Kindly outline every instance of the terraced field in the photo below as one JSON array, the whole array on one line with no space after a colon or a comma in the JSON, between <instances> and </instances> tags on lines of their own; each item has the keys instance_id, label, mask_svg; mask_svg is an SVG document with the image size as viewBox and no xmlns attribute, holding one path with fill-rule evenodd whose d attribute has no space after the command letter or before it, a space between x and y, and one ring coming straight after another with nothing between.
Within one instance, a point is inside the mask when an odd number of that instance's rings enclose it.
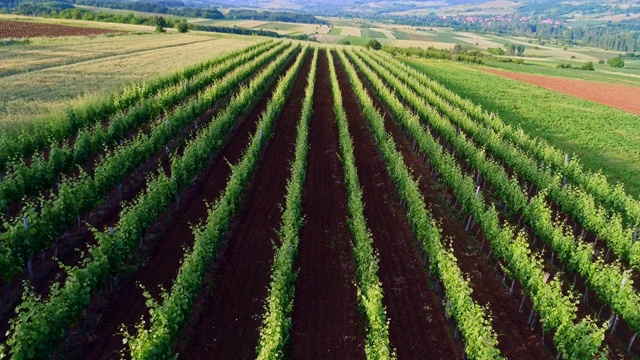
<instances>
[{"instance_id":1,"label":"terraced field","mask_svg":"<svg viewBox=\"0 0 640 360\"><path fill-rule=\"evenodd\" d=\"M0 354L14 358L107 359L210 358L477 359L551 359L634 358L640 351L635 335L640 328L640 300L636 281L640 267L640 204L602 176L595 176L558 150L512 127L387 54L349 47L317 48L298 43L266 40L142 85L131 87L96 108L74 114L42 131L49 136L7 137L0 142L0 209L4 215L0 233L0 298Z\"/></svg>"}]
</instances>

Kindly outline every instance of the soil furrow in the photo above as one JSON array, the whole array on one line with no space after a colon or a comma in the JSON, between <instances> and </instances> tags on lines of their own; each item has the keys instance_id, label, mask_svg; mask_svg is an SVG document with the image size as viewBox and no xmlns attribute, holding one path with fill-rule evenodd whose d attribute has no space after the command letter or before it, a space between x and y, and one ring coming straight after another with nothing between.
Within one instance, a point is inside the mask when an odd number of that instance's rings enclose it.
<instances>
[{"instance_id":1,"label":"soil furrow","mask_svg":"<svg viewBox=\"0 0 640 360\"><path fill-rule=\"evenodd\" d=\"M292 359L324 359L329 358L364 359L364 327L362 318L358 310L358 303L355 285L355 266L352 252L353 242L347 222L347 196L343 178L342 166L338 158L338 134L333 111L326 52L320 52L318 60L318 72L315 87L313 114L310 124L308 165L304 188L303 211L305 222L301 230L298 256L296 266L299 270L295 286L294 305L292 316L292 331L290 341L290 354Z\"/></svg>"}]
</instances>

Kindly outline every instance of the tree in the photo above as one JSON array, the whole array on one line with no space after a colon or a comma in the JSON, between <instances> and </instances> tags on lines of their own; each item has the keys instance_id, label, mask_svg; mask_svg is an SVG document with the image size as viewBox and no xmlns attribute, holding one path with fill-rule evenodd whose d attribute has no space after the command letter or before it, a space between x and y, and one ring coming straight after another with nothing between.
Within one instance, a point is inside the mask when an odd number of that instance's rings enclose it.
<instances>
[{"instance_id":1,"label":"tree","mask_svg":"<svg viewBox=\"0 0 640 360\"><path fill-rule=\"evenodd\" d=\"M625 63L625 62L621 55L619 55L607 61L607 63L612 67L616 68L620 68L624 67Z\"/></svg>"},{"instance_id":2,"label":"tree","mask_svg":"<svg viewBox=\"0 0 640 360\"><path fill-rule=\"evenodd\" d=\"M166 20L162 17L157 17L157 15L154 19L155 24L156 28L156 32L161 33L163 33L167 31L163 28L168 24L166 24Z\"/></svg>"},{"instance_id":3,"label":"tree","mask_svg":"<svg viewBox=\"0 0 640 360\"><path fill-rule=\"evenodd\" d=\"M525 50L525 46L523 45L517 45L516 47L516 51L518 56L523 56Z\"/></svg>"},{"instance_id":4,"label":"tree","mask_svg":"<svg viewBox=\"0 0 640 360\"><path fill-rule=\"evenodd\" d=\"M177 23L176 22L175 28L181 33L187 33L189 29L189 26L187 22L185 21L181 21Z\"/></svg>"},{"instance_id":5,"label":"tree","mask_svg":"<svg viewBox=\"0 0 640 360\"><path fill-rule=\"evenodd\" d=\"M382 47L381 43L377 40L375 39L371 39L367 44L367 48L369 48L375 50L380 50Z\"/></svg>"},{"instance_id":6,"label":"tree","mask_svg":"<svg viewBox=\"0 0 640 360\"><path fill-rule=\"evenodd\" d=\"M457 56L459 54L463 53L464 51L463 47L459 44L457 44L453 47L452 52L452 56Z\"/></svg>"}]
</instances>

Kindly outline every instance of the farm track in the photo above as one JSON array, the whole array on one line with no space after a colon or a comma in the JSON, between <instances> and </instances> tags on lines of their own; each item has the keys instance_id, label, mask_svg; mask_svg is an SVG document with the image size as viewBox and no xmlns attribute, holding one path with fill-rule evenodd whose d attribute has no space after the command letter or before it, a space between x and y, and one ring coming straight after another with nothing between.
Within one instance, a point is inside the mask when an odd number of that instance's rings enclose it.
<instances>
[{"instance_id":1,"label":"farm track","mask_svg":"<svg viewBox=\"0 0 640 360\"><path fill-rule=\"evenodd\" d=\"M130 333L134 332L133 325L143 317L147 322L149 318L148 311L140 284L155 298L160 298L160 287L170 288L183 258L184 250L192 248L194 240L191 225L199 223L206 218L207 210L206 204L212 204L222 194L231 171L229 164L235 164L240 160L251 136L255 131L259 116L266 107L270 92L275 88L276 78L270 81L259 101L248 114L239 119L226 144L220 152L214 155L214 160L204 172L199 175L194 184L182 192L180 206L171 210L163 216L165 220L160 226L159 232L153 235L151 249L146 255L144 265L137 271L121 277L113 293L101 300L95 295L84 321L76 329L78 339L71 339L72 348L62 348L59 358L95 359L120 359L118 351L123 348L120 326L125 324ZM279 71L284 74L293 64L293 58ZM211 119L214 111L202 116L199 120L204 127L204 117ZM222 108L216 104L215 109Z\"/></svg>"},{"instance_id":2,"label":"farm track","mask_svg":"<svg viewBox=\"0 0 640 360\"><path fill-rule=\"evenodd\" d=\"M544 349L540 341L527 324L526 314L520 313L517 294L509 298L508 290L496 273L492 270L493 265L479 247L478 240L465 230L464 219L460 219L453 207L451 199L453 196L425 166L419 154L412 149L412 139L404 135L388 108L374 92L370 82L361 74L360 79L365 85L372 100L385 119L385 129L392 137L402 155L407 166L414 174L427 205L434 217L442 222L442 238L451 238L454 252L459 267L470 279L473 290L472 298L480 305L488 305L492 316L492 325L498 335L498 347L504 357L511 359L552 359Z\"/></svg>"},{"instance_id":3,"label":"farm track","mask_svg":"<svg viewBox=\"0 0 640 360\"><path fill-rule=\"evenodd\" d=\"M300 232L300 240L296 265L299 272L296 280L292 316L292 329L289 344L289 354L292 359L325 358L365 359L364 348L365 338L363 320L358 309L357 291L355 287L355 265L352 251L353 241L347 222L347 195L343 177L342 166L338 157L338 132L333 111L326 52L321 51L319 57L312 118L310 122L308 167L304 188L304 196L302 205L305 222Z\"/></svg>"},{"instance_id":4,"label":"farm track","mask_svg":"<svg viewBox=\"0 0 640 360\"><path fill-rule=\"evenodd\" d=\"M180 47L216 41L217 39L206 39L208 40L195 41L179 44L158 46L158 47L135 50L128 52L109 54L105 56L100 56L77 59L77 61L72 61L61 64L31 68L26 71L13 70L0 73L0 78L4 79L24 74L30 74L36 72L57 69L62 69L73 66L89 64L93 62L104 61L125 58L129 56L138 55L155 51L158 52L163 52L167 49L179 50Z\"/></svg>"},{"instance_id":5,"label":"farm track","mask_svg":"<svg viewBox=\"0 0 640 360\"><path fill-rule=\"evenodd\" d=\"M296 136L296 124L299 119L312 56L307 54L287 101L274 127L274 134L263 154L244 200L234 229L228 234L227 244L217 264L210 271L205 281L204 289L196 301L193 317L183 332L183 336L177 347L177 352L186 358L195 359L215 357L220 358L247 359L254 358L259 335L259 329L270 278L270 268L274 253L273 244L277 239L277 232L281 219L279 206L283 204L289 172L290 163L293 159Z\"/></svg>"},{"instance_id":6,"label":"farm track","mask_svg":"<svg viewBox=\"0 0 640 360\"><path fill-rule=\"evenodd\" d=\"M58 279L65 274L65 270L59 267L58 262L68 265L74 265L81 260L80 250L86 250L87 246L96 243L90 228L101 229L117 224L123 205L132 200L146 188L146 175L162 168L166 174L170 173L170 160L168 155L164 150L153 156L122 181L123 189L122 197L115 187L106 198L105 204L91 210L82 217L82 225L79 229L77 224L71 227L68 234L59 242L58 255L56 259L53 247L46 250L44 256L34 257L34 271L37 277L31 283L36 293L46 296L52 283ZM8 319L14 316L13 310L18 305L23 290L20 282L27 276L23 273L15 278L10 284L0 288L0 299L3 299L3 309L0 313L0 342L6 341L6 331L8 327ZM206 125L218 110L222 108L242 85L235 88L233 92L219 101L197 120L201 127ZM178 145L175 149L179 155L185 146L185 141L196 132L194 122L180 132L170 143ZM256 125L254 121L248 130L244 129L247 121L234 133L239 135L241 131L254 131ZM282 71L286 71L294 61L289 61ZM266 105L266 100L257 107L264 109ZM241 84L247 84L253 77L252 75ZM227 175L222 180L222 190L226 181ZM270 88L275 87L275 82L271 82ZM252 110L252 115L261 113ZM243 138L248 138L249 133L245 133ZM225 168L228 165L223 160ZM155 287L149 291L156 291Z\"/></svg>"},{"instance_id":7,"label":"farm track","mask_svg":"<svg viewBox=\"0 0 640 360\"><path fill-rule=\"evenodd\" d=\"M401 359L463 359L462 347L453 338L445 316L444 309L437 294L430 289L430 283L418 251L412 242L413 233L398 199L394 185L387 173L379 151L365 119L342 64L336 67L340 87L343 91L345 109L350 122L350 131L354 141L354 152L365 205L364 213L374 240L374 248L378 251L380 259L378 275L381 281L384 292L383 302L386 308L390 323L389 328L390 343Z\"/></svg>"}]
</instances>

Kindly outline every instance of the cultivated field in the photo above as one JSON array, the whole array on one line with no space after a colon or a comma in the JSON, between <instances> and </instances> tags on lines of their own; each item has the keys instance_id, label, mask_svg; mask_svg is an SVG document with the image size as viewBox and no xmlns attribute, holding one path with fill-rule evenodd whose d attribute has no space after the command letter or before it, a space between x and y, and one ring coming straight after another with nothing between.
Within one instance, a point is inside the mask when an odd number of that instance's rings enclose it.
<instances>
[{"instance_id":1,"label":"cultivated field","mask_svg":"<svg viewBox=\"0 0 640 360\"><path fill-rule=\"evenodd\" d=\"M640 266L640 203L602 175L590 173L576 158L504 122L502 117L485 111L432 79L433 67L418 71L388 54L351 47L316 48L306 44L252 38L256 41L159 78L149 74L144 85L129 86L98 103L68 111L65 117L24 135L0 137L0 213L5 214L0 230L0 357L75 359L155 359L177 354L188 359L213 358L468 359L590 359L603 355L630 360L640 353L635 334L640 330L640 295L636 283Z\"/></svg>"},{"instance_id":2,"label":"cultivated field","mask_svg":"<svg viewBox=\"0 0 640 360\"><path fill-rule=\"evenodd\" d=\"M636 175L640 169L640 146L638 146L640 117L626 112L526 83L509 79L488 73L481 68L447 62L427 61L413 61L408 62L462 96L482 105L485 110L499 114L503 121L513 126L521 127L529 134L544 139L568 154L576 154L587 169L594 171L602 170L604 174L615 182L621 182L635 196L640 196L640 180ZM599 78L595 86L606 86L605 79ZM634 96L636 87L629 87L629 96ZM552 75L558 76L556 71L552 71Z\"/></svg>"},{"instance_id":3,"label":"cultivated field","mask_svg":"<svg viewBox=\"0 0 640 360\"><path fill-rule=\"evenodd\" d=\"M249 37L203 33L174 34L126 34L113 37L80 37L53 39L36 39L26 45L11 45L0 51L0 78L3 82L3 90L0 94L0 130L14 131L23 126L31 126L48 122L63 116L67 108L81 106L97 101L129 84L142 81L175 71L181 68L247 45L257 40Z\"/></svg>"},{"instance_id":4,"label":"cultivated field","mask_svg":"<svg viewBox=\"0 0 640 360\"><path fill-rule=\"evenodd\" d=\"M523 74L515 72L492 69L485 69L485 71L508 78L540 86L566 94L590 101L596 102L632 113L640 115L640 89L628 86L592 82L574 79L565 79L552 77L527 74Z\"/></svg>"},{"instance_id":5,"label":"cultivated field","mask_svg":"<svg viewBox=\"0 0 640 360\"><path fill-rule=\"evenodd\" d=\"M104 29L88 28L76 27L60 25L34 23L18 21L4 20L0 19L0 39L22 38L45 37L83 36L98 35L117 33L117 31Z\"/></svg>"}]
</instances>

